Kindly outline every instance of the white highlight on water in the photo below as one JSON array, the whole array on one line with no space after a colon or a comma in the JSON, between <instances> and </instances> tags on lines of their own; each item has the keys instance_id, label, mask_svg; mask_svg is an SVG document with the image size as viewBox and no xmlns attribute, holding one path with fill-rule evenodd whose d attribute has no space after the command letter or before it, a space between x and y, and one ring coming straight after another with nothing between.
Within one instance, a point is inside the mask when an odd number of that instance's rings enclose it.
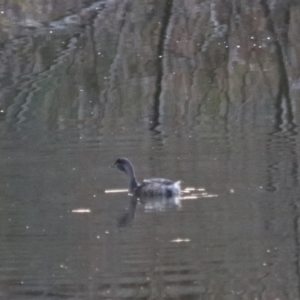
<instances>
[{"instance_id":1,"label":"white highlight on water","mask_svg":"<svg viewBox=\"0 0 300 300\"><path fill-rule=\"evenodd\" d=\"M80 208L78 209L74 209L73 208L72 213L91 213L91 210L87 208Z\"/></svg>"},{"instance_id":2,"label":"white highlight on water","mask_svg":"<svg viewBox=\"0 0 300 300\"><path fill-rule=\"evenodd\" d=\"M190 242L191 240L187 238L185 239L178 238L170 241L174 243L175 243Z\"/></svg>"},{"instance_id":3,"label":"white highlight on water","mask_svg":"<svg viewBox=\"0 0 300 300\"><path fill-rule=\"evenodd\" d=\"M126 193L127 192L128 194L128 189L109 189L104 191L106 192L104 193Z\"/></svg>"}]
</instances>

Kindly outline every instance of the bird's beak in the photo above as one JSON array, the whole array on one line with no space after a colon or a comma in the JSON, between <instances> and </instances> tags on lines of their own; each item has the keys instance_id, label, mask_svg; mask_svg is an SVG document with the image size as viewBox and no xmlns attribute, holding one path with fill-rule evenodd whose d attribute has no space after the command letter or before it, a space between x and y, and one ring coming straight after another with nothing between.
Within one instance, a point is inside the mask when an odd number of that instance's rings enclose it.
<instances>
[{"instance_id":1,"label":"bird's beak","mask_svg":"<svg viewBox=\"0 0 300 300\"><path fill-rule=\"evenodd\" d=\"M116 165L112 165L112 166L109 167L111 168L116 168Z\"/></svg>"}]
</instances>

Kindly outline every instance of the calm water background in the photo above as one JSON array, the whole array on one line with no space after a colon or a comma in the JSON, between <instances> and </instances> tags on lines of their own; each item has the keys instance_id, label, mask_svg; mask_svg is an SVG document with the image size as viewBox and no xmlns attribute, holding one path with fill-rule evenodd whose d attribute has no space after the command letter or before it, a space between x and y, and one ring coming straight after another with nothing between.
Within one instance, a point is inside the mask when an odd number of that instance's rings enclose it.
<instances>
[{"instance_id":1,"label":"calm water background","mask_svg":"<svg viewBox=\"0 0 300 300\"><path fill-rule=\"evenodd\" d=\"M300 6L297 1L182 0L40 1L0 1L0 166L0 299L186 299L300 300L299 229L299 164L300 26ZM153 203L136 203L124 193L105 193L105 190L126 188L128 183L124 175L109 167L119 155L132 159L139 179L156 176L182 180L184 187L204 188L208 194L216 197L198 197L182 200L180 205ZM73 212L82 208L90 210L85 213Z\"/></svg>"}]
</instances>

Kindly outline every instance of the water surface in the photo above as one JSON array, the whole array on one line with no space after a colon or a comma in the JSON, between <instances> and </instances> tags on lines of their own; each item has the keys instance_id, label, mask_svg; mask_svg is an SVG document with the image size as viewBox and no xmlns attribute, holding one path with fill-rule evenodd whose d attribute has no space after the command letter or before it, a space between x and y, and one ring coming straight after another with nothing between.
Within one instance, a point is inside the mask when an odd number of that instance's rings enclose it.
<instances>
[{"instance_id":1,"label":"water surface","mask_svg":"<svg viewBox=\"0 0 300 300\"><path fill-rule=\"evenodd\" d=\"M272 4L267 1L195 1L169 0L113 1L71 1L67 4L49 0L46 5L23 0L1 5L0 92L0 221L0 299L169 299L300 299L298 174L299 140L298 132L299 64L299 4L279 0ZM155 199L151 201L137 201L123 192L107 193L112 190L126 189L128 183L124 174L108 167L120 156L129 157L134 164L138 178L163 177L183 181L183 188L190 190L179 200Z\"/></svg>"}]
</instances>

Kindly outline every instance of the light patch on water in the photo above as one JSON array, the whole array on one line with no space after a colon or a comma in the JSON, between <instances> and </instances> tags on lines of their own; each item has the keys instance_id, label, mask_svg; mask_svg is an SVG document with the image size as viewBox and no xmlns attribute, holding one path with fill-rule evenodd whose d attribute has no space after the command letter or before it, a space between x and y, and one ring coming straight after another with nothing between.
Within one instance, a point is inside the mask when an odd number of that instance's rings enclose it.
<instances>
[{"instance_id":1,"label":"light patch on water","mask_svg":"<svg viewBox=\"0 0 300 300\"><path fill-rule=\"evenodd\" d=\"M61 263L60 268L67 269L67 266L66 266L62 264Z\"/></svg>"},{"instance_id":2,"label":"light patch on water","mask_svg":"<svg viewBox=\"0 0 300 300\"><path fill-rule=\"evenodd\" d=\"M192 187L188 187L186 188L181 190L181 193L186 194L190 194L191 192L195 192L196 190L197 189Z\"/></svg>"},{"instance_id":3,"label":"light patch on water","mask_svg":"<svg viewBox=\"0 0 300 300\"><path fill-rule=\"evenodd\" d=\"M183 190L185 191L189 192L187 191L193 191L197 189L193 187L187 187Z\"/></svg>"},{"instance_id":4,"label":"light patch on water","mask_svg":"<svg viewBox=\"0 0 300 300\"><path fill-rule=\"evenodd\" d=\"M194 195L190 195L188 196L184 196L180 199L186 200L191 199L198 199L198 196Z\"/></svg>"},{"instance_id":5,"label":"light patch on water","mask_svg":"<svg viewBox=\"0 0 300 300\"><path fill-rule=\"evenodd\" d=\"M91 213L91 210L87 208L78 208L80 209L76 209L72 210L72 213Z\"/></svg>"},{"instance_id":6,"label":"light patch on water","mask_svg":"<svg viewBox=\"0 0 300 300\"><path fill-rule=\"evenodd\" d=\"M128 189L109 189L104 191L106 192L104 193L126 193L127 192L128 194Z\"/></svg>"},{"instance_id":7,"label":"light patch on water","mask_svg":"<svg viewBox=\"0 0 300 300\"><path fill-rule=\"evenodd\" d=\"M211 198L218 197L218 195L216 194L209 194L206 193L202 194L197 194L187 195L180 198L183 200L190 200L202 198Z\"/></svg>"},{"instance_id":8,"label":"light patch on water","mask_svg":"<svg viewBox=\"0 0 300 300\"><path fill-rule=\"evenodd\" d=\"M187 238L188 239L184 239L178 238L177 239L171 240L171 242L176 243L191 242L191 240Z\"/></svg>"},{"instance_id":9,"label":"light patch on water","mask_svg":"<svg viewBox=\"0 0 300 300\"><path fill-rule=\"evenodd\" d=\"M205 191L205 188L204 188L187 187L180 192L182 193L181 200L193 200L201 198L209 198L218 197L218 195L216 194L210 194ZM199 193L200 192L202 193Z\"/></svg>"}]
</instances>

